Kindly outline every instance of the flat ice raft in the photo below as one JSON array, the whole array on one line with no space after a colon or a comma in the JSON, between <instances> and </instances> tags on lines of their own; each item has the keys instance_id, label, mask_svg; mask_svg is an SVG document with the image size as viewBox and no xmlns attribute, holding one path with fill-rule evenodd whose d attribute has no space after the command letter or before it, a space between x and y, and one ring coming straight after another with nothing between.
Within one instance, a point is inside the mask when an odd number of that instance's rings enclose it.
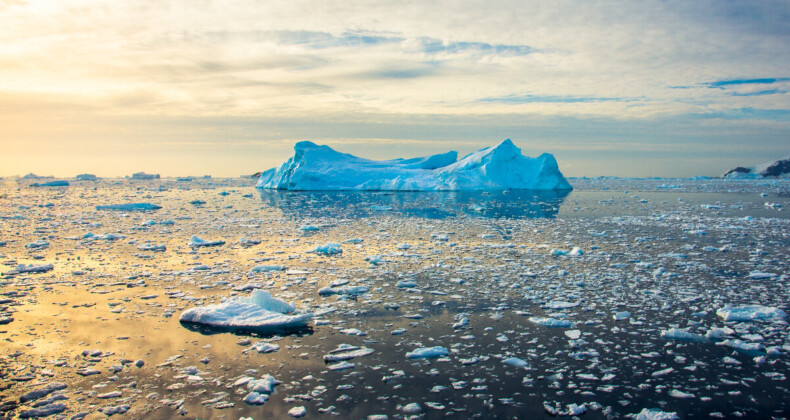
<instances>
[{"instance_id":1,"label":"flat ice raft","mask_svg":"<svg viewBox=\"0 0 790 420\"><path fill-rule=\"evenodd\" d=\"M520 149L507 139L498 145L482 149L457 160L457 151L420 158L374 161L338 152L327 146L320 146L308 141L299 142L294 146L295 154L280 166L263 172L257 183L257 188L287 190L445 191L470 190L498 190L507 189L530 190L572 190L571 186L560 172L554 156L545 153L536 158L523 156Z\"/></svg>"},{"instance_id":2,"label":"flat ice raft","mask_svg":"<svg viewBox=\"0 0 790 420\"><path fill-rule=\"evenodd\" d=\"M293 303L289 303L271 296L269 292L255 289L249 297L244 297L228 300L219 304L191 308L183 312L180 317L181 322L205 325L213 327L229 329L276 330L299 329L307 326L308 322L313 318L313 314L309 312L297 312Z\"/></svg>"}]
</instances>

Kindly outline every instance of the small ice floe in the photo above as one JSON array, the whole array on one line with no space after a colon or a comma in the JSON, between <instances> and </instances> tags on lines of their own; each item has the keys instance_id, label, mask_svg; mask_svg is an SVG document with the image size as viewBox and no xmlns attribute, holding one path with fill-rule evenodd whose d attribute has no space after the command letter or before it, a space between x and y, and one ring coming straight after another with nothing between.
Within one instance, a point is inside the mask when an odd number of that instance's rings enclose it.
<instances>
[{"instance_id":1,"label":"small ice floe","mask_svg":"<svg viewBox=\"0 0 790 420\"><path fill-rule=\"evenodd\" d=\"M361 347L346 344L342 344L328 354L324 356L324 361L327 363L343 361L372 354L374 350L363 346Z\"/></svg>"},{"instance_id":2,"label":"small ice floe","mask_svg":"<svg viewBox=\"0 0 790 420\"><path fill-rule=\"evenodd\" d=\"M725 321L776 321L786 319L786 314L782 309L759 305L750 305L734 306L726 305L715 312L715 313Z\"/></svg>"},{"instance_id":3,"label":"small ice floe","mask_svg":"<svg viewBox=\"0 0 790 420\"><path fill-rule=\"evenodd\" d=\"M142 244L137 246L137 249L144 251L146 251L161 252L166 251L166 245L164 244L158 244L160 245L145 243L147 244Z\"/></svg>"},{"instance_id":4,"label":"small ice floe","mask_svg":"<svg viewBox=\"0 0 790 420\"><path fill-rule=\"evenodd\" d=\"M685 341L703 343L709 341L707 337L697 334L692 333L682 329L675 328L671 328L666 330L662 330L660 334L662 338L681 341Z\"/></svg>"},{"instance_id":5,"label":"small ice floe","mask_svg":"<svg viewBox=\"0 0 790 420\"><path fill-rule=\"evenodd\" d=\"M278 351L280 348L279 344L265 342L261 341L256 343L252 345L251 350L255 350L259 353L270 353Z\"/></svg>"},{"instance_id":6,"label":"small ice floe","mask_svg":"<svg viewBox=\"0 0 790 420\"><path fill-rule=\"evenodd\" d=\"M19 273L42 273L50 271L54 268L53 264L33 265L34 264L27 265L21 264L16 267L16 271Z\"/></svg>"},{"instance_id":7,"label":"small ice floe","mask_svg":"<svg viewBox=\"0 0 790 420\"><path fill-rule=\"evenodd\" d=\"M250 239L243 237L239 240L239 244L243 247L249 247L260 244L262 240L254 239Z\"/></svg>"},{"instance_id":8,"label":"small ice floe","mask_svg":"<svg viewBox=\"0 0 790 420\"><path fill-rule=\"evenodd\" d=\"M439 346L424 348L418 348L406 354L406 357L411 359L430 358L437 358L445 356L449 354L449 352L447 348Z\"/></svg>"},{"instance_id":9,"label":"small ice floe","mask_svg":"<svg viewBox=\"0 0 790 420\"><path fill-rule=\"evenodd\" d=\"M306 407L302 406L297 406L299 407L294 407L289 410L287 414L291 417L298 418L304 417L307 413Z\"/></svg>"},{"instance_id":10,"label":"small ice floe","mask_svg":"<svg viewBox=\"0 0 790 420\"><path fill-rule=\"evenodd\" d=\"M149 211L161 209L162 207L158 205L150 203L125 203L121 204L101 205L96 206L96 210L123 211Z\"/></svg>"},{"instance_id":11,"label":"small ice floe","mask_svg":"<svg viewBox=\"0 0 790 420\"><path fill-rule=\"evenodd\" d=\"M255 379L246 377L236 381L233 385L243 385L245 384L250 392L244 397L243 401L250 405L262 405L268 400L275 387L281 383L272 376L267 374L260 379Z\"/></svg>"},{"instance_id":12,"label":"small ice floe","mask_svg":"<svg viewBox=\"0 0 790 420\"><path fill-rule=\"evenodd\" d=\"M68 186L70 185L68 181L62 180L55 180L57 181L53 181L41 183L35 183L31 184L31 187L57 187Z\"/></svg>"},{"instance_id":13,"label":"small ice floe","mask_svg":"<svg viewBox=\"0 0 790 420\"><path fill-rule=\"evenodd\" d=\"M758 280L774 279L778 277L778 275L779 274L767 272L753 271L749 273L748 277L749 279Z\"/></svg>"},{"instance_id":14,"label":"small ice floe","mask_svg":"<svg viewBox=\"0 0 790 420\"><path fill-rule=\"evenodd\" d=\"M42 239L26 244L24 247L28 249L39 250L47 248L51 244L47 241Z\"/></svg>"},{"instance_id":15,"label":"small ice floe","mask_svg":"<svg viewBox=\"0 0 790 420\"><path fill-rule=\"evenodd\" d=\"M551 309L556 310L567 309L577 307L581 304L578 302L571 302L556 300L550 302L542 307L545 309Z\"/></svg>"},{"instance_id":16,"label":"small ice floe","mask_svg":"<svg viewBox=\"0 0 790 420\"><path fill-rule=\"evenodd\" d=\"M353 297L361 295L369 291L369 287L365 286L345 286L343 287L327 287L321 288L318 292L320 296L343 295Z\"/></svg>"},{"instance_id":17,"label":"small ice floe","mask_svg":"<svg viewBox=\"0 0 790 420\"><path fill-rule=\"evenodd\" d=\"M330 242L323 245L318 246L309 252L330 256L329 255L341 254L343 252L340 244L338 243Z\"/></svg>"},{"instance_id":18,"label":"small ice floe","mask_svg":"<svg viewBox=\"0 0 790 420\"><path fill-rule=\"evenodd\" d=\"M208 241L200 238L194 234L188 242L187 245L191 247L204 247L219 246L225 244L225 241L221 240Z\"/></svg>"},{"instance_id":19,"label":"small ice floe","mask_svg":"<svg viewBox=\"0 0 790 420\"><path fill-rule=\"evenodd\" d=\"M260 265L252 268L250 271L251 274L258 273L262 273L276 271L284 271L286 267L283 265Z\"/></svg>"},{"instance_id":20,"label":"small ice floe","mask_svg":"<svg viewBox=\"0 0 790 420\"><path fill-rule=\"evenodd\" d=\"M627 311L619 311L613 314L613 319L617 321L623 320L627 319L631 317L631 313Z\"/></svg>"},{"instance_id":21,"label":"small ice floe","mask_svg":"<svg viewBox=\"0 0 790 420\"><path fill-rule=\"evenodd\" d=\"M502 360L502 363L511 366L519 368L525 368L529 367L529 363L526 361L517 357L512 357Z\"/></svg>"},{"instance_id":22,"label":"small ice floe","mask_svg":"<svg viewBox=\"0 0 790 420\"><path fill-rule=\"evenodd\" d=\"M307 224L309 225L303 225L297 229L303 232L314 232L319 230L319 228L315 226L311 225Z\"/></svg>"},{"instance_id":23,"label":"small ice floe","mask_svg":"<svg viewBox=\"0 0 790 420\"><path fill-rule=\"evenodd\" d=\"M750 342L748 343L741 340L735 339L728 339L721 342L717 343L719 345L729 347L737 351L754 356L762 353L765 351L765 347L762 344L754 342Z\"/></svg>"},{"instance_id":24,"label":"small ice floe","mask_svg":"<svg viewBox=\"0 0 790 420\"><path fill-rule=\"evenodd\" d=\"M572 324L570 321L547 317L530 317L528 320L531 322L542 326L556 328L568 328L572 326Z\"/></svg>"},{"instance_id":25,"label":"small ice floe","mask_svg":"<svg viewBox=\"0 0 790 420\"><path fill-rule=\"evenodd\" d=\"M636 414L628 415L636 420L680 420L679 416L674 412L665 412L657 408L653 408L649 409L645 408L642 411Z\"/></svg>"},{"instance_id":26,"label":"small ice floe","mask_svg":"<svg viewBox=\"0 0 790 420\"><path fill-rule=\"evenodd\" d=\"M97 176L93 174L89 174L85 173L87 174L78 174L75 179L78 181L94 181L99 180Z\"/></svg>"},{"instance_id":27,"label":"small ice floe","mask_svg":"<svg viewBox=\"0 0 790 420\"><path fill-rule=\"evenodd\" d=\"M180 317L180 322L199 324L222 328L266 330L298 329L306 326L313 316L312 312L297 312L293 303L289 303L271 296L269 292L255 289L250 296L231 299L219 304L191 308L183 312Z\"/></svg>"}]
</instances>

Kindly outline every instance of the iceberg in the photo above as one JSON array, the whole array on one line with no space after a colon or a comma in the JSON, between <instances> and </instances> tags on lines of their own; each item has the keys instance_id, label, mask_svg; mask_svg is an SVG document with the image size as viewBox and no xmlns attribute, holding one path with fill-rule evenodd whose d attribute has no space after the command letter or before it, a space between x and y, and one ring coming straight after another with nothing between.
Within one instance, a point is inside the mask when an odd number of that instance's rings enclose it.
<instances>
[{"instance_id":1,"label":"iceberg","mask_svg":"<svg viewBox=\"0 0 790 420\"><path fill-rule=\"evenodd\" d=\"M76 180L79 181L97 181L98 179L99 178L95 175L93 174L89 174L85 173L87 174L79 174L76 176Z\"/></svg>"},{"instance_id":2,"label":"iceberg","mask_svg":"<svg viewBox=\"0 0 790 420\"><path fill-rule=\"evenodd\" d=\"M722 177L725 178L747 179L752 178L790 178L790 156L788 156L778 160L761 164L754 167L736 167L726 172Z\"/></svg>"},{"instance_id":3,"label":"iceberg","mask_svg":"<svg viewBox=\"0 0 790 420\"><path fill-rule=\"evenodd\" d=\"M256 188L286 190L340 190L391 191L528 190L572 190L571 186L560 172L554 156L545 153L536 158L523 156L520 149L514 145L509 138L497 145L482 149L457 160L457 151L419 158L376 161L338 152L325 145L320 146L308 141L299 142L294 146L295 154L280 166L263 172L256 184Z\"/></svg>"},{"instance_id":4,"label":"iceberg","mask_svg":"<svg viewBox=\"0 0 790 420\"><path fill-rule=\"evenodd\" d=\"M304 312L296 311L295 305L273 297L266 291L255 289L250 296L232 299L219 304L191 308L183 312L179 318L182 323L200 324L220 328L234 329L265 330L283 330L304 328L314 315L310 312Z\"/></svg>"}]
</instances>

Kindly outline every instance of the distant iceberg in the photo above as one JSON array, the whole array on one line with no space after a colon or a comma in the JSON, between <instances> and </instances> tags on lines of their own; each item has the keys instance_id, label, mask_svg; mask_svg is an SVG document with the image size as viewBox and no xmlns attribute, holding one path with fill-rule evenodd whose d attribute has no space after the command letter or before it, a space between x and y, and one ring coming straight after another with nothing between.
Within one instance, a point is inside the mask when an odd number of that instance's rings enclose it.
<instances>
[{"instance_id":1,"label":"distant iceberg","mask_svg":"<svg viewBox=\"0 0 790 420\"><path fill-rule=\"evenodd\" d=\"M736 167L726 172L722 177L727 178L790 178L790 156L774 161L765 163L754 167Z\"/></svg>"},{"instance_id":2,"label":"distant iceberg","mask_svg":"<svg viewBox=\"0 0 790 420\"><path fill-rule=\"evenodd\" d=\"M457 152L449 152L420 158L379 161L370 160L338 152L327 146L320 146L308 141L299 142L294 146L295 154L280 166L266 171L261 174L256 187L266 189L291 190L351 190L374 191L450 191L491 190L572 190L571 186L561 173L553 155L545 153L536 158L523 156L520 149L507 139L498 145L482 149L457 160Z\"/></svg>"}]
</instances>

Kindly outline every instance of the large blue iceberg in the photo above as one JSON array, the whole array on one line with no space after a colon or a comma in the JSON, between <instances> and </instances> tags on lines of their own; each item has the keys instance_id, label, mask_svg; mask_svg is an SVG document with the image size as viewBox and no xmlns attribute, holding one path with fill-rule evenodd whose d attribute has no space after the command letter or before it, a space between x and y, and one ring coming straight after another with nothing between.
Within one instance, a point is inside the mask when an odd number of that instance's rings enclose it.
<instances>
[{"instance_id":1,"label":"large blue iceberg","mask_svg":"<svg viewBox=\"0 0 790 420\"><path fill-rule=\"evenodd\" d=\"M459 160L455 151L421 158L376 161L338 152L327 146L320 146L308 141L299 142L294 146L295 154L280 166L263 172L257 183L257 188L285 190L350 190L373 191L443 191L496 190L510 189L517 190L572 190L571 186L560 172L554 156L545 153L536 158L523 156L520 149L507 139L497 145L474 152Z\"/></svg>"}]
</instances>

